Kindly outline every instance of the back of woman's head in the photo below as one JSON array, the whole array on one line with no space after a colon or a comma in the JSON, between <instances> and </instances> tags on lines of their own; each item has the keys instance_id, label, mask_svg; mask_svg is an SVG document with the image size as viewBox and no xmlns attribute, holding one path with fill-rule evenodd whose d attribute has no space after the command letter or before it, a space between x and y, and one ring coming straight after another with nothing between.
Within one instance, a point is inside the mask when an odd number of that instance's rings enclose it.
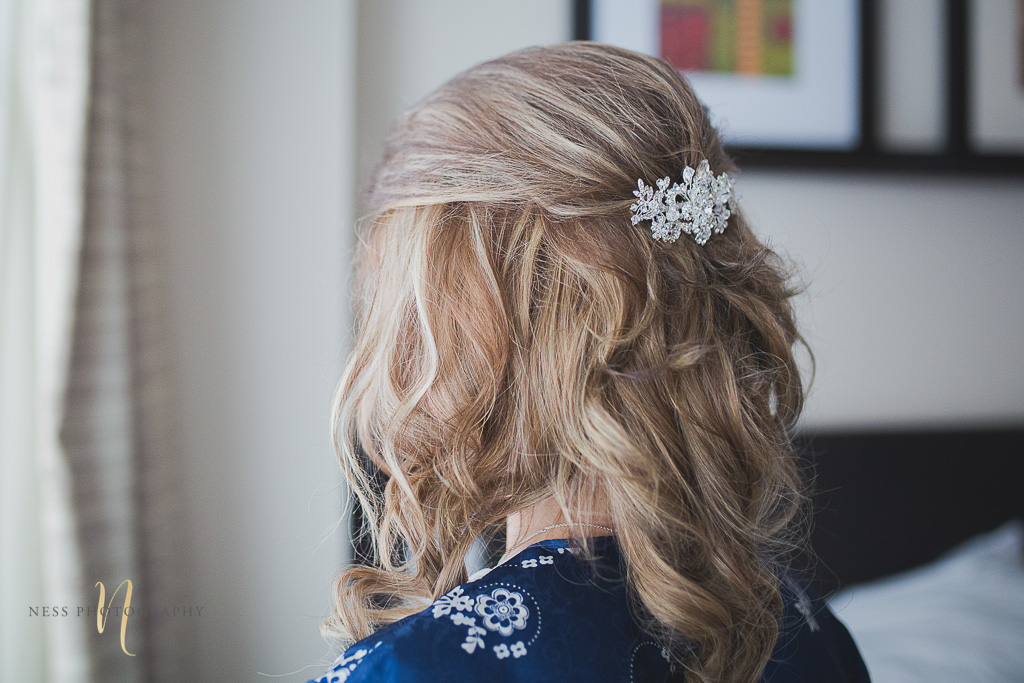
<instances>
[{"instance_id":1,"label":"back of woman's head","mask_svg":"<svg viewBox=\"0 0 1024 683\"><path fill-rule=\"evenodd\" d=\"M351 639L408 614L466 580L464 560L473 540L498 528L507 515L553 495L569 520L601 497L615 525L636 605L650 629L701 680L754 680L764 665L778 636L778 554L801 497L788 436L804 398L791 347L799 339L789 301L792 292L776 255L754 237L738 210L704 246L684 235L676 243L655 242L648 227L630 221L637 179L674 178L707 159L714 174L734 170L701 103L676 71L662 61L610 46L577 42L525 50L470 68L401 116L371 183L360 238L355 295L357 336L336 399L338 450L371 527L380 567L349 567L337 584L336 611L325 630ZM391 476L382 491L368 477L374 462Z\"/></svg>"}]
</instances>

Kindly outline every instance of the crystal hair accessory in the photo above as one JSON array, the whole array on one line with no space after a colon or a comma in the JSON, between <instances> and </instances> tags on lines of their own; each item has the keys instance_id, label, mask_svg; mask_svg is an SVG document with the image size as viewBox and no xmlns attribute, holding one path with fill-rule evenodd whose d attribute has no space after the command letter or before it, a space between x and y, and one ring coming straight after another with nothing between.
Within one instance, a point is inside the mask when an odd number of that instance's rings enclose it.
<instances>
[{"instance_id":1,"label":"crystal hair accessory","mask_svg":"<svg viewBox=\"0 0 1024 683\"><path fill-rule=\"evenodd\" d=\"M652 238L670 243L677 240L681 232L692 234L697 244L704 245L712 233L723 233L730 215L736 210L732 178L725 172L716 177L711 173L708 161L703 159L696 169L686 165L683 172L682 183L675 183L669 186L670 178L666 177L656 181L657 189L644 183L643 179L637 179L638 189L632 192L638 199L630 208L633 213L631 220L633 225L645 220L651 221Z\"/></svg>"}]
</instances>

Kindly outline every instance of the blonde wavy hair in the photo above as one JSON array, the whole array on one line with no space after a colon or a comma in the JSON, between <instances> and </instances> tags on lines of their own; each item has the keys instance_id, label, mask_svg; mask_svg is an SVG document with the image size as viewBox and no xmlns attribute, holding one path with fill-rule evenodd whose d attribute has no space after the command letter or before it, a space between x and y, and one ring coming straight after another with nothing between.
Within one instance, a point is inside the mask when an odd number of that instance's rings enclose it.
<instances>
[{"instance_id":1,"label":"blonde wavy hair","mask_svg":"<svg viewBox=\"0 0 1024 683\"><path fill-rule=\"evenodd\" d=\"M628 570L629 592L646 628L699 681L755 681L775 645L781 611L780 569L804 495L789 436L804 399L793 349L799 338L790 301L794 291L782 259L753 235L739 210L703 248L684 234L675 244L656 243L646 225L631 225L629 209L637 179L678 178L684 166L708 160L714 173L736 171L702 105L680 73L661 60L589 41L526 49L469 69L401 115L366 195L369 210L361 225L354 295L357 334L335 397L333 421L338 456L372 534L376 566L348 566L336 580L334 613L322 624L325 635L353 641L416 611L466 579L465 559L475 539L493 534L510 514L553 496L569 521L600 495L606 502ZM372 476L378 465L390 476L382 489Z\"/></svg>"}]
</instances>

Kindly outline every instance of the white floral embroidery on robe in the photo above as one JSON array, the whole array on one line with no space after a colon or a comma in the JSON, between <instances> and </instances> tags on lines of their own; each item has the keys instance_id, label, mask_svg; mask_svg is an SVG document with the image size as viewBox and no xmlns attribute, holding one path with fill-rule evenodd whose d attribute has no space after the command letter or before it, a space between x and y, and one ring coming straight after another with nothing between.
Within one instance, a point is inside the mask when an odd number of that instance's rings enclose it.
<instances>
[{"instance_id":1,"label":"white floral embroidery on robe","mask_svg":"<svg viewBox=\"0 0 1024 683\"><path fill-rule=\"evenodd\" d=\"M474 600L468 596L464 595L464 589L460 586L457 587L445 594L431 605L432 613L435 618L445 615L449 615L453 609L461 611L468 611L472 609L474 604Z\"/></svg>"},{"instance_id":2,"label":"white floral embroidery on robe","mask_svg":"<svg viewBox=\"0 0 1024 683\"><path fill-rule=\"evenodd\" d=\"M460 646L469 654L485 647L484 637L490 632L495 632L504 637L511 636L514 631L526 628L530 613L522 592L499 587L471 598L460 585L445 594L430 606L434 619L448 616L454 625L467 627L466 639ZM527 644L520 640L510 645L503 643L493 646L492 650L498 659L519 658L527 654ZM476 623L479 616L483 625Z\"/></svg>"},{"instance_id":3,"label":"white floral embroidery on robe","mask_svg":"<svg viewBox=\"0 0 1024 683\"><path fill-rule=\"evenodd\" d=\"M360 648L348 655L343 655L336 660L334 667L326 674L320 678L316 679L316 683L342 683L348 679L351 674L362 661L365 656L382 644L380 640L371 648Z\"/></svg>"},{"instance_id":4,"label":"white floral embroidery on robe","mask_svg":"<svg viewBox=\"0 0 1024 683\"><path fill-rule=\"evenodd\" d=\"M512 634L513 629L524 629L529 615L529 610L523 603L523 596L517 592L511 592L503 588L498 588L493 591L490 596L484 595L477 596L475 610L477 614L483 616L484 626L493 631L498 631L506 637Z\"/></svg>"}]
</instances>

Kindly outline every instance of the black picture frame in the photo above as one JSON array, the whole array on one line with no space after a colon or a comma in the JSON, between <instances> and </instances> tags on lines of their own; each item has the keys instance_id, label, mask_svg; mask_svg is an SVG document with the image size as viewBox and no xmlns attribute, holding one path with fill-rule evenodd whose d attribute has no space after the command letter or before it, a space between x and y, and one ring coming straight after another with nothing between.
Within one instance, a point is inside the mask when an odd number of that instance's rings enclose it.
<instances>
[{"instance_id":1,"label":"black picture frame","mask_svg":"<svg viewBox=\"0 0 1024 683\"><path fill-rule=\"evenodd\" d=\"M840 151L806 148L728 146L728 150L741 167L856 170L879 172L906 172L934 174L1009 175L1024 174L1024 155L1015 153L997 154L976 152L969 143L970 117L969 95L970 90L968 61L971 53L968 3L976 0L946 0L947 81L945 111L947 130L945 144L939 151L926 153L900 152L885 149L880 140L878 125L879 99L879 50L877 0L859 0L860 32L859 116L860 140L854 148ZM574 0L572 22L574 40L589 40L592 34L592 0Z\"/></svg>"}]
</instances>

